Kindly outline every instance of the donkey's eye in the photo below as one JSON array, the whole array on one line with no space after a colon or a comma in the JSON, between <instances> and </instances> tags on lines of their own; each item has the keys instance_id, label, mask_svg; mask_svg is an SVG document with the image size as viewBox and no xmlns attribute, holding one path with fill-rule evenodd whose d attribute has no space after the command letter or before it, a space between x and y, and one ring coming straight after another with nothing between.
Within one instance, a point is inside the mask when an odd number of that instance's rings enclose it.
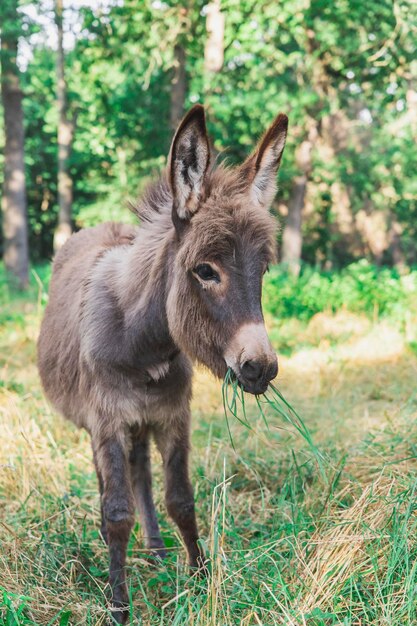
<instances>
[{"instance_id":1,"label":"donkey's eye","mask_svg":"<svg viewBox=\"0 0 417 626\"><path fill-rule=\"evenodd\" d=\"M209 264L205 263L197 266L193 271L201 280L206 281L213 281L219 284L220 280L220 276Z\"/></svg>"}]
</instances>

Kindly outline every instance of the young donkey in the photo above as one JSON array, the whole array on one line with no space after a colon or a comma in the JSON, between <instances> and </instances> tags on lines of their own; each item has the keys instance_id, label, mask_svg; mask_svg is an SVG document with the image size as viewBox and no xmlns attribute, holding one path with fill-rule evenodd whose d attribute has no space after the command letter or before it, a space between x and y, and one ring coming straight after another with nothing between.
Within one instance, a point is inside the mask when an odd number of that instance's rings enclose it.
<instances>
[{"instance_id":1,"label":"young donkey","mask_svg":"<svg viewBox=\"0 0 417 626\"><path fill-rule=\"evenodd\" d=\"M70 238L54 260L49 302L41 328L38 346L39 371L46 394L60 413L90 433L101 495L102 533L108 544L115 621L122 624L126 618L127 590L125 572L126 549L134 520L134 506L136 502L147 547L161 556L165 555L152 496L149 442L152 435L163 458L167 509L182 534L192 568L204 565L199 545L193 497L188 471L192 359L200 362L221 378L230 366L246 391L261 394L278 372L277 359L266 334L261 307L262 276L275 254L275 226L268 209L276 190L276 175L284 148L288 119L279 114L253 153L240 167L209 169L210 155L203 106L195 105L183 119L173 139L167 172L149 189L135 210L143 223L140 227L109 223L81 231Z\"/></svg>"}]
</instances>

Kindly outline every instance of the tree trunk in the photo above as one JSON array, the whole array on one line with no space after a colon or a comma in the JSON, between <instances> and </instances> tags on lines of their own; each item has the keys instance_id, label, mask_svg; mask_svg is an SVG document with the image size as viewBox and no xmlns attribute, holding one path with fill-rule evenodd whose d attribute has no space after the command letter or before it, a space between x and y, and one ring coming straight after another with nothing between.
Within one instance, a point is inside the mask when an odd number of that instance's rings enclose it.
<instances>
[{"instance_id":1,"label":"tree trunk","mask_svg":"<svg viewBox=\"0 0 417 626\"><path fill-rule=\"evenodd\" d=\"M307 184L307 176L303 174L294 178L291 196L288 208L288 214L283 233L282 246L282 261L294 275L299 275L301 264L302 240L302 213L303 209Z\"/></svg>"},{"instance_id":2,"label":"tree trunk","mask_svg":"<svg viewBox=\"0 0 417 626\"><path fill-rule=\"evenodd\" d=\"M300 144L296 152L296 163L301 173L294 178L290 200L288 208L288 214L283 233L281 261L288 266L288 268L294 275L298 275L301 267L302 237L302 214L304 206L308 180L311 170L311 153L313 145L313 140L314 128L309 133L309 137Z\"/></svg>"},{"instance_id":3,"label":"tree trunk","mask_svg":"<svg viewBox=\"0 0 417 626\"><path fill-rule=\"evenodd\" d=\"M171 85L171 98L170 121L170 127L174 133L184 114L185 101L187 88L186 65L186 57L185 48L179 39L174 48L174 56L173 77Z\"/></svg>"},{"instance_id":4,"label":"tree trunk","mask_svg":"<svg viewBox=\"0 0 417 626\"><path fill-rule=\"evenodd\" d=\"M19 72L16 61L18 42L18 26L20 17L17 10L17 0L8 0L6 9L4 5L1 12L6 26L1 32L1 87L4 116L5 138L4 161L4 182L2 202L4 247L3 256L6 270L12 277L18 288L25 289L28 284L28 241L27 206L24 159L24 131L22 101L23 95L20 85Z\"/></svg>"},{"instance_id":5,"label":"tree trunk","mask_svg":"<svg viewBox=\"0 0 417 626\"><path fill-rule=\"evenodd\" d=\"M221 11L221 4L220 0L214 0L207 5L207 19L206 24L207 36L204 57L204 66L206 77L213 73L220 72L223 66L224 56L224 25L225 23L224 16Z\"/></svg>"},{"instance_id":6,"label":"tree trunk","mask_svg":"<svg viewBox=\"0 0 417 626\"><path fill-rule=\"evenodd\" d=\"M405 257L404 253L402 249L401 240L402 230L401 226L395 218L396 217L392 217L389 236L390 240L390 244L389 246L393 263L395 267L400 268L405 267Z\"/></svg>"},{"instance_id":7,"label":"tree trunk","mask_svg":"<svg viewBox=\"0 0 417 626\"><path fill-rule=\"evenodd\" d=\"M224 39L225 19L224 15L221 11L221 0L212 0L207 6L206 10L207 14L206 23L206 40L204 54L204 78L203 82L204 98L204 103L207 108L211 108L212 94L216 92L215 82L216 74L222 71L224 60ZM218 154L211 137L209 138L212 157L216 158ZM215 120L213 110L211 116L214 122Z\"/></svg>"},{"instance_id":8,"label":"tree trunk","mask_svg":"<svg viewBox=\"0 0 417 626\"><path fill-rule=\"evenodd\" d=\"M72 218L73 182L69 170L69 159L71 152L74 133L74 120L70 120L68 114L67 89L65 77L65 62L63 46L63 0L55 0L55 17L57 28L58 38L57 61L57 96L58 118L58 202L59 208L58 223L54 236L54 250L56 251L63 246L72 233Z\"/></svg>"}]
</instances>

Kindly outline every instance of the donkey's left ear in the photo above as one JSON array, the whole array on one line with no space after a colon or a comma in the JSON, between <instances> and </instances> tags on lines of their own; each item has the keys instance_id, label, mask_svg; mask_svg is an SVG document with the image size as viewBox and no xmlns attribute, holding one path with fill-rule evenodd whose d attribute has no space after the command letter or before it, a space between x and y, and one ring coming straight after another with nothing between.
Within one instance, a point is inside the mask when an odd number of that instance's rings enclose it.
<instances>
[{"instance_id":1,"label":"donkey's left ear","mask_svg":"<svg viewBox=\"0 0 417 626\"><path fill-rule=\"evenodd\" d=\"M250 194L253 201L262 207L269 208L275 195L277 189L276 180L276 174L280 165L283 152L285 146L288 124L288 117L284 114L279 114L273 123L264 135L253 154L245 161L242 167L245 176L249 180L250 190Z\"/></svg>"},{"instance_id":2,"label":"donkey's left ear","mask_svg":"<svg viewBox=\"0 0 417 626\"><path fill-rule=\"evenodd\" d=\"M205 120L205 114L203 106L197 104L188 112L178 127L172 143L169 159L169 174L173 197L173 215L174 223L178 220L188 220L197 209L202 194L204 179L210 163L210 152Z\"/></svg>"}]
</instances>

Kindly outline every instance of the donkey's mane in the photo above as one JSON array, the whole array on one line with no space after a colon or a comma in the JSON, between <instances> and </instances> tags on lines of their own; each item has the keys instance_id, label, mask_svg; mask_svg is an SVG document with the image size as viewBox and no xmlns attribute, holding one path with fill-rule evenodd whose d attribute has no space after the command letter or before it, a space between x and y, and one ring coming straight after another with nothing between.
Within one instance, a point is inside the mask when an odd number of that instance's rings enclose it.
<instances>
[{"instance_id":1,"label":"donkey's mane","mask_svg":"<svg viewBox=\"0 0 417 626\"><path fill-rule=\"evenodd\" d=\"M157 180L152 182L147 185L142 195L136 200L129 202L129 208L138 218L144 224L148 224L154 222L156 216L170 210L172 206L172 195L166 170L164 171Z\"/></svg>"},{"instance_id":2,"label":"donkey's mane","mask_svg":"<svg viewBox=\"0 0 417 626\"><path fill-rule=\"evenodd\" d=\"M169 175L167 170L164 170L158 179L147 186L144 191L141 197L136 200L129 203L130 210L139 218L140 222L144 225L153 223L158 220L158 216L164 214L171 213L173 197L169 181ZM226 192L228 197L240 195L244 193L245 189L245 178L240 168L234 168L223 163L208 172L206 178L204 188L205 199L216 196L224 196Z\"/></svg>"}]
</instances>

